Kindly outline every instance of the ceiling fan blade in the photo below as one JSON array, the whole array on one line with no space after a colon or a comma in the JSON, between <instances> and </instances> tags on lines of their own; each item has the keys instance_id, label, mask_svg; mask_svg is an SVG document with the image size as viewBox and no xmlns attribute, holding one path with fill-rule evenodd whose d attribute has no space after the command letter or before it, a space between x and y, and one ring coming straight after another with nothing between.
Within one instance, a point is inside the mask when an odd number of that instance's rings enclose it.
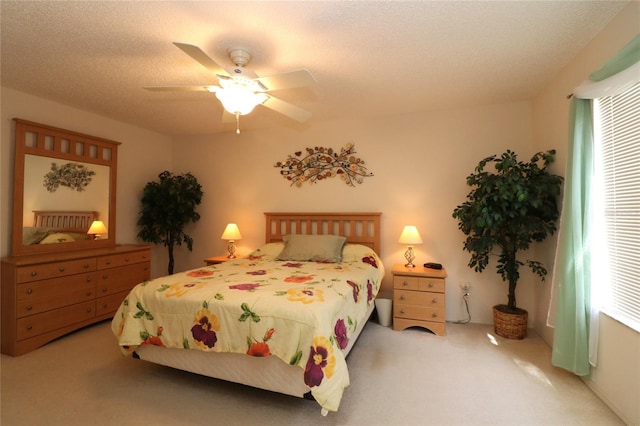
<instances>
[{"instance_id":1,"label":"ceiling fan blade","mask_svg":"<svg viewBox=\"0 0 640 426\"><path fill-rule=\"evenodd\" d=\"M216 86L145 86L144 89L151 91L207 91L214 92L219 88Z\"/></svg>"},{"instance_id":2,"label":"ceiling fan blade","mask_svg":"<svg viewBox=\"0 0 640 426\"><path fill-rule=\"evenodd\" d=\"M225 70L212 59L198 47L193 45L182 43L174 42L173 44L187 54L206 68L215 74L228 74Z\"/></svg>"},{"instance_id":3,"label":"ceiling fan blade","mask_svg":"<svg viewBox=\"0 0 640 426\"><path fill-rule=\"evenodd\" d=\"M314 76L306 69L297 70L270 76L261 77L254 80L258 82L264 87L264 91L269 91L293 88L307 86L314 84L317 82Z\"/></svg>"},{"instance_id":4,"label":"ceiling fan blade","mask_svg":"<svg viewBox=\"0 0 640 426\"><path fill-rule=\"evenodd\" d=\"M289 117L295 120L300 122L304 122L310 118L312 114L309 112L294 105L287 102L281 100L272 96L267 95L267 100L262 103L262 105L273 110Z\"/></svg>"}]
</instances>

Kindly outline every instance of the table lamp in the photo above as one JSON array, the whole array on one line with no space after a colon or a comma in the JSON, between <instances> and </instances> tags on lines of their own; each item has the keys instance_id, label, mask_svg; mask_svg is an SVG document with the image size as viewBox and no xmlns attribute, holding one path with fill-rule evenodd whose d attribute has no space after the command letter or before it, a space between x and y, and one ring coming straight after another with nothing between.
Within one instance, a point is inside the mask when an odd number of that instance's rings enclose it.
<instances>
[{"instance_id":1,"label":"table lamp","mask_svg":"<svg viewBox=\"0 0 640 426\"><path fill-rule=\"evenodd\" d=\"M94 236L94 240L96 240L100 239L99 233L100 234L105 234L108 232L106 227L102 221L93 221L87 233Z\"/></svg>"},{"instance_id":2,"label":"table lamp","mask_svg":"<svg viewBox=\"0 0 640 426\"><path fill-rule=\"evenodd\" d=\"M235 223L229 223L226 227L220 239L228 240L228 244L227 249L229 254L228 254L227 258L231 259L235 258L235 254L234 254L236 250L235 243L236 240L240 240L242 238L238 227Z\"/></svg>"},{"instance_id":3,"label":"table lamp","mask_svg":"<svg viewBox=\"0 0 640 426\"><path fill-rule=\"evenodd\" d=\"M413 250L413 246L417 244L422 244L423 242L419 233L416 226L405 226L400 236L399 243L408 245L408 248L404 256L407 262L404 266L407 268L414 268L413 260L415 259L415 255Z\"/></svg>"}]
</instances>

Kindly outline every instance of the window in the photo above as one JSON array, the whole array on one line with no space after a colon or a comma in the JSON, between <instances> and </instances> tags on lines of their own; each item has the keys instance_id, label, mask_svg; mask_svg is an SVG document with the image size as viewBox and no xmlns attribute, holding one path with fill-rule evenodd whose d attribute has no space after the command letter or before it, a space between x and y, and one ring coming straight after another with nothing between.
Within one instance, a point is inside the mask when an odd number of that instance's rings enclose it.
<instances>
[{"instance_id":1,"label":"window","mask_svg":"<svg viewBox=\"0 0 640 426\"><path fill-rule=\"evenodd\" d=\"M599 286L601 311L640 332L640 82L633 87L620 95L600 98L594 101L595 133L595 153L596 185L599 186L596 216L600 225L596 233L602 235L603 244L594 244L594 250L602 249L602 253L593 259L605 259L594 267L601 274L594 280L594 284Z\"/></svg>"}]
</instances>

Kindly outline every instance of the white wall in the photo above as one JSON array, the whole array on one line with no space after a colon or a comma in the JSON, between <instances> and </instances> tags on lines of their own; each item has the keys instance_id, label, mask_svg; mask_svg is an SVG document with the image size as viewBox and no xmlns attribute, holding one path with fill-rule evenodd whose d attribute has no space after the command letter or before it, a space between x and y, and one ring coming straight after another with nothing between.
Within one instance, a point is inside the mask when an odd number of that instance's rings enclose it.
<instances>
[{"instance_id":1,"label":"white wall","mask_svg":"<svg viewBox=\"0 0 640 426\"><path fill-rule=\"evenodd\" d=\"M447 319L466 319L459 282L471 282L471 313L473 322L492 323L491 305L507 302L507 287L495 272L494 265L486 273L478 274L466 267L469 257L462 249L463 236L451 215L454 208L465 200L468 190L465 179L481 159L511 147L528 159L532 153L531 108L525 101L498 105L484 105L468 109L389 117L363 121L349 120L315 124L305 131L277 130L221 134L215 136L185 137L175 141L174 162L176 171L193 173L203 186L204 196L200 211L202 218L193 228L194 248L192 255L182 249L179 267L186 268L201 266L203 258L225 253L225 242L219 238L227 222L237 222L244 238L237 243L240 252L247 252L264 244L264 211L382 211L382 258L388 272L394 263L404 262L403 253L407 248L397 243L404 224L415 224L421 233L425 244L416 246L417 264L432 261L443 263L449 274L447 282ZM274 165L296 151L315 146L330 147L337 151L348 142L354 142L357 153L374 175L355 187L348 187L339 177L293 188ZM521 308L532 309L534 280L525 275L518 293ZM382 288L388 293L391 289L390 272Z\"/></svg>"},{"instance_id":2,"label":"white wall","mask_svg":"<svg viewBox=\"0 0 640 426\"><path fill-rule=\"evenodd\" d=\"M533 101L534 143L538 150L554 147L558 148L558 162L556 166L557 173L564 175L567 153L569 102L565 97L594 71L610 59L636 35L640 29L640 2L632 2L577 56L571 60L565 68L541 94ZM590 387L617 412L627 424L640 425L640 334L605 315L601 315L600 324L600 342L598 354L598 366L592 370L591 376L586 380ZM551 345L553 340L553 329L545 325L545 318L549 303L550 281L536 288L536 319L534 325L537 332ZM537 254L544 261L551 265L555 249L555 241L537 247Z\"/></svg>"},{"instance_id":3,"label":"white wall","mask_svg":"<svg viewBox=\"0 0 640 426\"><path fill-rule=\"evenodd\" d=\"M13 170L14 151L13 118L18 118L62 128L121 142L118 151L117 223L116 242L121 243L143 243L137 240L137 215L140 208L139 202L142 189L148 181L157 179L157 175L165 169L171 169L172 165L171 150L172 140L166 136L65 105L2 87L1 92L1 144L0 159L1 169L0 176L2 193L1 198L0 217L1 223L0 232L2 257L11 253L10 235L12 214ZM152 275L157 276L166 274L166 268L159 260L166 250L159 247L153 249Z\"/></svg>"}]
</instances>

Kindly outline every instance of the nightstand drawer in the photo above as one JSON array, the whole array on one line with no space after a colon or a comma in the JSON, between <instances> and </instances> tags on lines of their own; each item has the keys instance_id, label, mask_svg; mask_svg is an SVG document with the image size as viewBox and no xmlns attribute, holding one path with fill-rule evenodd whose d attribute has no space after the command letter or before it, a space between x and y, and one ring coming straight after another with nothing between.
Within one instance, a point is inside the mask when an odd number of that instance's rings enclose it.
<instances>
[{"instance_id":1,"label":"nightstand drawer","mask_svg":"<svg viewBox=\"0 0 640 426\"><path fill-rule=\"evenodd\" d=\"M394 289L412 290L444 293L445 289L445 279L441 278L427 278L411 276L394 276Z\"/></svg>"},{"instance_id":2,"label":"nightstand drawer","mask_svg":"<svg viewBox=\"0 0 640 426\"><path fill-rule=\"evenodd\" d=\"M434 307L414 305L394 304L394 317L419 320L438 322L445 322L445 311L444 307Z\"/></svg>"},{"instance_id":3,"label":"nightstand drawer","mask_svg":"<svg viewBox=\"0 0 640 426\"><path fill-rule=\"evenodd\" d=\"M394 305L416 305L441 308L445 308L445 297L444 293L435 293L415 291L399 290L394 291Z\"/></svg>"}]
</instances>

